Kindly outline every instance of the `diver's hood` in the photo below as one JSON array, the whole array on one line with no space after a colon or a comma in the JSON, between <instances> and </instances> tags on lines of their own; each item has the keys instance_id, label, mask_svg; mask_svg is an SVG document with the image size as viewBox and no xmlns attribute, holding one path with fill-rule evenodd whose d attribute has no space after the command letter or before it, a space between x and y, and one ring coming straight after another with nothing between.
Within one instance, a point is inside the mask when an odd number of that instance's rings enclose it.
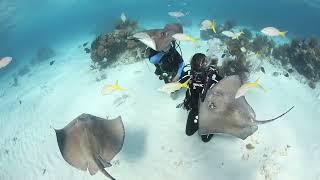
<instances>
[{"instance_id":1,"label":"diver's hood","mask_svg":"<svg viewBox=\"0 0 320 180\"><path fill-rule=\"evenodd\" d=\"M168 50L168 46L169 48L171 43L175 39L171 36L177 33L183 33L183 28L180 24L176 23L170 23L172 24L168 24L162 29L152 29L140 32L140 33L144 33L148 34L151 39L147 40L147 41L143 39L140 38L139 40L146 45L156 51L164 51ZM154 44L156 46L153 46L153 42ZM149 45L152 44L152 46Z\"/></svg>"},{"instance_id":2,"label":"diver's hood","mask_svg":"<svg viewBox=\"0 0 320 180\"><path fill-rule=\"evenodd\" d=\"M214 66L213 61L211 58L206 57L205 63L201 65L202 66L196 69L193 69L193 72L197 74L201 74L207 72L210 68L210 67Z\"/></svg>"}]
</instances>

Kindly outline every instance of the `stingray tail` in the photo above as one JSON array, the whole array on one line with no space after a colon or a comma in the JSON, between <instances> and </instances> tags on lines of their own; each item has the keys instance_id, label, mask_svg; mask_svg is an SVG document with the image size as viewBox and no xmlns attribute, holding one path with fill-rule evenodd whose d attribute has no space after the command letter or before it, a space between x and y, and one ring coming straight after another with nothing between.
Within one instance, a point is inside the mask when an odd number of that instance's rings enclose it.
<instances>
[{"instance_id":1,"label":"stingray tail","mask_svg":"<svg viewBox=\"0 0 320 180\"><path fill-rule=\"evenodd\" d=\"M105 169L102 169L101 172L106 176L112 180L117 180L109 174Z\"/></svg>"},{"instance_id":2,"label":"stingray tail","mask_svg":"<svg viewBox=\"0 0 320 180\"><path fill-rule=\"evenodd\" d=\"M254 121L257 125L262 124L268 123L273 121L283 116L293 109L295 107L293 106L285 112L278 116L274 118L266 120L254 120Z\"/></svg>"},{"instance_id":3,"label":"stingray tail","mask_svg":"<svg viewBox=\"0 0 320 180\"><path fill-rule=\"evenodd\" d=\"M98 159L96 159L96 162L99 168L99 169L104 175L112 180L117 180L109 174L104 168L105 168L102 162Z\"/></svg>"}]
</instances>

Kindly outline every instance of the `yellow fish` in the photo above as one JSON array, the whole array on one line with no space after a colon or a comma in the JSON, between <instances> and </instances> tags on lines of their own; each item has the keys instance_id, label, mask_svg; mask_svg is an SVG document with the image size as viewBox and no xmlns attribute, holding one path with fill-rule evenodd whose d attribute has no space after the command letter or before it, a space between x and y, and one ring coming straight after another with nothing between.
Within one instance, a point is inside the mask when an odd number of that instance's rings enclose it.
<instances>
[{"instance_id":1,"label":"yellow fish","mask_svg":"<svg viewBox=\"0 0 320 180\"><path fill-rule=\"evenodd\" d=\"M249 82L242 85L237 91L235 97L236 99L240 97L245 95L248 90L252 88L257 87L265 91L263 87L259 84L259 82L260 76L256 81L252 82Z\"/></svg>"},{"instance_id":2,"label":"yellow fish","mask_svg":"<svg viewBox=\"0 0 320 180\"><path fill-rule=\"evenodd\" d=\"M171 36L173 37L173 38L180 41L190 41L194 43L195 43L199 40L198 39L193 37L190 35L185 34L181 33L177 33Z\"/></svg>"},{"instance_id":3,"label":"yellow fish","mask_svg":"<svg viewBox=\"0 0 320 180\"><path fill-rule=\"evenodd\" d=\"M286 33L289 31L281 31L278 29L274 27L265 27L267 28L263 28L261 31L262 33L268 36L272 36L271 37L275 36L279 36L286 37Z\"/></svg>"},{"instance_id":4,"label":"yellow fish","mask_svg":"<svg viewBox=\"0 0 320 180\"><path fill-rule=\"evenodd\" d=\"M182 88L182 87L187 88L189 88L188 84L189 80L189 79L183 83L178 82L174 82L165 84L160 88L158 90L162 92L168 93L169 94L178 90Z\"/></svg>"},{"instance_id":5,"label":"yellow fish","mask_svg":"<svg viewBox=\"0 0 320 180\"><path fill-rule=\"evenodd\" d=\"M118 80L114 83L116 84L107 85L103 87L102 91L102 95L106 95L112 93L113 91L120 90L128 90L124 88L123 88L119 85Z\"/></svg>"},{"instance_id":6,"label":"yellow fish","mask_svg":"<svg viewBox=\"0 0 320 180\"><path fill-rule=\"evenodd\" d=\"M245 33L241 31L241 32L234 33L234 37L233 35L232 39L236 39L239 40L239 37L243 34Z\"/></svg>"},{"instance_id":7,"label":"yellow fish","mask_svg":"<svg viewBox=\"0 0 320 180\"><path fill-rule=\"evenodd\" d=\"M212 20L213 21L209 20L204 20L203 22L202 20L201 26L202 24L202 28L203 30L212 29L215 34L216 32L216 25L214 21Z\"/></svg>"}]
</instances>

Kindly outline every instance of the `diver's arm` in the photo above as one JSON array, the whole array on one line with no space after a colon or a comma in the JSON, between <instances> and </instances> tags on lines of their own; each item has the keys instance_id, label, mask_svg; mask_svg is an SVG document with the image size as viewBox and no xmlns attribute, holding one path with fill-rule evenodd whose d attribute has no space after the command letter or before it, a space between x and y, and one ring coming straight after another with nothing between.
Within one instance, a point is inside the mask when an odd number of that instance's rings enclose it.
<instances>
[{"instance_id":1,"label":"diver's arm","mask_svg":"<svg viewBox=\"0 0 320 180\"><path fill-rule=\"evenodd\" d=\"M161 59L165 53L163 52L158 52L158 53L150 57L149 60L152 64L158 64Z\"/></svg>"},{"instance_id":2,"label":"diver's arm","mask_svg":"<svg viewBox=\"0 0 320 180\"><path fill-rule=\"evenodd\" d=\"M178 75L180 79L183 71L183 69L185 65L184 61L182 61L179 65L178 72L177 70L177 75Z\"/></svg>"},{"instance_id":3,"label":"diver's arm","mask_svg":"<svg viewBox=\"0 0 320 180\"><path fill-rule=\"evenodd\" d=\"M181 77L183 70L183 69L185 65L183 61L179 64L179 67L175 76L172 80L172 82L174 82L178 81Z\"/></svg>"}]
</instances>

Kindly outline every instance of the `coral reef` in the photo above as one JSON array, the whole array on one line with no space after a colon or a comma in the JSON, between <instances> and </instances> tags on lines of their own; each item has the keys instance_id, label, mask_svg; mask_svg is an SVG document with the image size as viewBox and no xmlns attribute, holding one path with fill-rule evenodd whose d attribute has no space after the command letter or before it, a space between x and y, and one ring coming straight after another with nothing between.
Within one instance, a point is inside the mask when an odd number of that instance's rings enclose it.
<instances>
[{"instance_id":1,"label":"coral reef","mask_svg":"<svg viewBox=\"0 0 320 180\"><path fill-rule=\"evenodd\" d=\"M200 30L200 36L201 40L205 40L203 41L209 40L213 38L215 33L211 30Z\"/></svg>"},{"instance_id":2,"label":"coral reef","mask_svg":"<svg viewBox=\"0 0 320 180\"><path fill-rule=\"evenodd\" d=\"M224 22L223 26L223 30L221 31L229 31L230 30L237 25L237 23L235 19L228 19Z\"/></svg>"},{"instance_id":3,"label":"coral reef","mask_svg":"<svg viewBox=\"0 0 320 180\"><path fill-rule=\"evenodd\" d=\"M216 24L217 34L209 30L200 32L201 39L208 40L209 49L207 51L210 59L226 45L227 47L222 55L224 59L222 66L218 67L221 75L225 76L238 74L241 77L242 81L246 81L249 71L253 70L255 65L246 60L253 55L254 55L260 59L259 57L264 58L273 56L272 63L280 64L279 60L286 71L283 75L289 78L289 73L296 72L303 75L308 81L308 85L312 88L316 88L316 82L320 80L320 38L312 37L308 39L297 38L292 40L290 44L284 44L277 46L275 42L270 38L268 36L262 35L260 33L253 35L250 30L246 29L240 30L245 33L237 39L232 39L221 34L222 31L231 30L236 25L234 21L227 21L222 25ZM280 73L274 73L273 76L278 76ZM265 71L258 65L259 69L263 72Z\"/></svg>"},{"instance_id":4,"label":"coral reef","mask_svg":"<svg viewBox=\"0 0 320 180\"><path fill-rule=\"evenodd\" d=\"M124 52L129 51L134 51L136 54L138 50L141 53L145 47L142 43L134 39L129 38L138 30L138 25L136 21L127 20L126 22L118 21L115 22L115 30L112 32L103 34L99 36L92 42L91 47L91 58L93 62L98 64L99 68L104 68L115 62ZM135 59L140 60L144 57L139 56L140 59Z\"/></svg>"},{"instance_id":5,"label":"coral reef","mask_svg":"<svg viewBox=\"0 0 320 180\"><path fill-rule=\"evenodd\" d=\"M124 22L120 19L118 20L117 20L114 22L114 26L116 30L125 30L129 32L130 32L134 31L138 29L138 22L133 20L131 20L129 19Z\"/></svg>"},{"instance_id":6,"label":"coral reef","mask_svg":"<svg viewBox=\"0 0 320 180\"><path fill-rule=\"evenodd\" d=\"M276 45L274 41L270 39L266 36L264 35L260 35L258 34L253 40L251 44L249 49L254 52L261 55L267 56L271 55L272 51Z\"/></svg>"},{"instance_id":7,"label":"coral reef","mask_svg":"<svg viewBox=\"0 0 320 180\"><path fill-rule=\"evenodd\" d=\"M233 39L229 38L225 40L225 42L228 48L230 55L235 56L239 58L242 56L243 56L247 53L242 51L241 48L250 49L251 45L250 43L250 39L243 35L239 37L239 39Z\"/></svg>"},{"instance_id":8,"label":"coral reef","mask_svg":"<svg viewBox=\"0 0 320 180\"><path fill-rule=\"evenodd\" d=\"M213 39L208 40L207 44L208 44L207 56L210 57L216 56L216 52L217 52L221 51L224 47L222 41L220 39L216 38L211 38Z\"/></svg>"},{"instance_id":9,"label":"coral reef","mask_svg":"<svg viewBox=\"0 0 320 180\"><path fill-rule=\"evenodd\" d=\"M245 34L241 35L245 37L248 39L252 39L253 36L250 30L246 28L243 28L241 31Z\"/></svg>"},{"instance_id":10,"label":"coral reef","mask_svg":"<svg viewBox=\"0 0 320 180\"><path fill-rule=\"evenodd\" d=\"M292 40L291 44L285 44L278 47L274 49L273 54L274 58L279 59L283 65L289 64L301 74L312 82L309 83L310 87L314 87L313 82L320 80L320 39L312 37L314 38L306 39L297 38Z\"/></svg>"},{"instance_id":11,"label":"coral reef","mask_svg":"<svg viewBox=\"0 0 320 180\"><path fill-rule=\"evenodd\" d=\"M240 59L234 59L227 57L229 58L225 58L222 65L218 67L219 74L223 76L238 75L239 75L241 80L244 81L245 81L248 79L248 75L250 67L250 63L244 58Z\"/></svg>"},{"instance_id":12,"label":"coral reef","mask_svg":"<svg viewBox=\"0 0 320 180\"><path fill-rule=\"evenodd\" d=\"M225 58L223 63L221 67L221 71L225 77L226 74L227 75L239 75L242 81L246 81L248 77L249 70L251 69L251 65L249 61L247 61L247 49L250 49L252 43L250 43L251 39L250 39L252 36L249 30L243 28L242 32L245 32L245 34L239 37L239 39L224 38L224 42L227 46L228 51L228 55L230 55L233 57L229 57Z\"/></svg>"}]
</instances>

